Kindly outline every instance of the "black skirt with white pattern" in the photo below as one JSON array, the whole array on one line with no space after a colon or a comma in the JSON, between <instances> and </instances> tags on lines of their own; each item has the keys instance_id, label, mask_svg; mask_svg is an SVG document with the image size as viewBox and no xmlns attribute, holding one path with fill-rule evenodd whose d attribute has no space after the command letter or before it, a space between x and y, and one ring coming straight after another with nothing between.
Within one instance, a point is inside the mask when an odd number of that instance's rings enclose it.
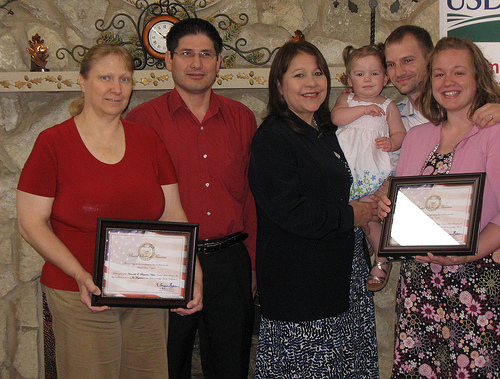
<instances>
[{"instance_id":1,"label":"black skirt with white pattern","mask_svg":"<svg viewBox=\"0 0 500 379\"><path fill-rule=\"evenodd\" d=\"M368 269L363 251L363 234L359 227L356 231L356 238L350 294L350 307L348 311L336 317L304 322L286 322L261 318L259 340L256 362L255 378L260 379L278 378L283 379L329 378L338 379L374 379L379 378L373 297L366 287Z\"/></svg>"}]
</instances>

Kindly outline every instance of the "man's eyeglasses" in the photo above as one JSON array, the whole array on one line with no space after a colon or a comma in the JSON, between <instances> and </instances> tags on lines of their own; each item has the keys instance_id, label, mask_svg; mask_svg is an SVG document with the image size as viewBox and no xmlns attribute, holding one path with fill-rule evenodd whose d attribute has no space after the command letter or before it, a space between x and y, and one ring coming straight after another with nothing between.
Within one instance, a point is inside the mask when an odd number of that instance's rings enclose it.
<instances>
[{"instance_id":1,"label":"man's eyeglasses","mask_svg":"<svg viewBox=\"0 0 500 379\"><path fill-rule=\"evenodd\" d=\"M216 57L216 53L212 51L208 51L196 52L189 50L185 50L187 51L179 51L181 52L174 51L173 53L178 55L180 58L185 59L193 59L197 54L201 60L208 61L213 59Z\"/></svg>"}]
</instances>

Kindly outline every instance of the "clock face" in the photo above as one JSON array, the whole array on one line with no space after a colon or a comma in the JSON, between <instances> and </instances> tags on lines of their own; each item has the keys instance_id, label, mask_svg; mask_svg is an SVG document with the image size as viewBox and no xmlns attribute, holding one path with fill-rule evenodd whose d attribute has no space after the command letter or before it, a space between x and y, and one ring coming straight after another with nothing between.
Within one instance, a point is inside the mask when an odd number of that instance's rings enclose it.
<instances>
[{"instance_id":1,"label":"clock face","mask_svg":"<svg viewBox=\"0 0 500 379\"><path fill-rule=\"evenodd\" d=\"M150 46L158 53L165 54L167 50L166 43L166 36L173 24L169 21L159 21L151 28L148 34L148 38Z\"/></svg>"},{"instance_id":2,"label":"clock face","mask_svg":"<svg viewBox=\"0 0 500 379\"><path fill-rule=\"evenodd\" d=\"M167 50L166 43L166 36L170 28L179 20L174 17L166 15L162 15L154 18L145 26L143 33L143 40L144 46L149 54L158 59L164 59L164 56Z\"/></svg>"}]
</instances>

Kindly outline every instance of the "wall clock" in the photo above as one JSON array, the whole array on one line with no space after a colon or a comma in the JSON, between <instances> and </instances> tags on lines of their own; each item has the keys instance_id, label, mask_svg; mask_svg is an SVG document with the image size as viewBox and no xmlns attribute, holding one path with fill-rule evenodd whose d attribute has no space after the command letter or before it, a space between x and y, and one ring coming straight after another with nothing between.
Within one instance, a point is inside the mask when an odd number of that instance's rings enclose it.
<instances>
[{"instance_id":1,"label":"wall clock","mask_svg":"<svg viewBox=\"0 0 500 379\"><path fill-rule=\"evenodd\" d=\"M155 17L148 22L144 28L142 37L143 45L148 53L155 58L163 60L167 51L166 42L166 35L172 26L180 20L170 15L161 15Z\"/></svg>"}]
</instances>

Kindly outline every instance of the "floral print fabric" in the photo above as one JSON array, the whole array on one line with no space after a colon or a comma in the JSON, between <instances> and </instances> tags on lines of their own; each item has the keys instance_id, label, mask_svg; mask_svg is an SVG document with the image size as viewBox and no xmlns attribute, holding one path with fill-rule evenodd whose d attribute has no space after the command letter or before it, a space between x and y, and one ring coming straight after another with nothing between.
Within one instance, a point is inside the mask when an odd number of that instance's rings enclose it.
<instances>
[{"instance_id":1,"label":"floral print fabric","mask_svg":"<svg viewBox=\"0 0 500 379\"><path fill-rule=\"evenodd\" d=\"M454 149L452 152L445 154L440 154L435 152L439 146L439 143L435 148L431 155L426 162L422 170L421 175L437 175L446 174L450 172L451 164L453 159Z\"/></svg>"},{"instance_id":2,"label":"floral print fabric","mask_svg":"<svg viewBox=\"0 0 500 379\"><path fill-rule=\"evenodd\" d=\"M500 251L477 261L457 266L443 266L435 264L422 264L412 260L404 262L402 266L396 306L398 317L396 331L395 359L392 378L427 378L431 379L454 378L500 378Z\"/></svg>"}]
</instances>

